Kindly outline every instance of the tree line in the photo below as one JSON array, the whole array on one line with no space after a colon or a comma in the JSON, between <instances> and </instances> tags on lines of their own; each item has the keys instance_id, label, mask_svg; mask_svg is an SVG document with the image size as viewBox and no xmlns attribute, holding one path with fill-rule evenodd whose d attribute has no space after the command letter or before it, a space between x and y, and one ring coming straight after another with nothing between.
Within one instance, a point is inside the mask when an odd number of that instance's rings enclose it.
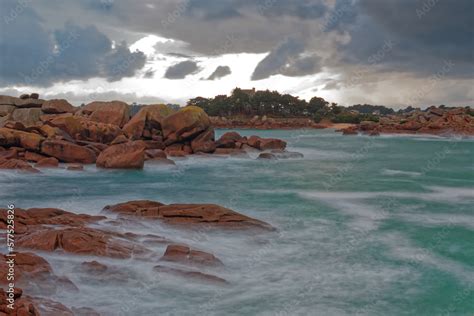
<instances>
[{"instance_id":1,"label":"tree line","mask_svg":"<svg viewBox=\"0 0 474 316\"><path fill-rule=\"evenodd\" d=\"M213 98L196 97L188 101L186 105L192 105L200 107L204 109L208 115L212 116L233 117L243 117L264 116L278 118L299 118L303 117L312 119L316 122L320 122L323 119L328 119L337 123L358 123L364 120L369 120L378 121L378 116L373 114L374 111L378 111L382 114L392 114L394 110L382 106L362 105L355 105L349 108L337 105L337 103L330 103L323 98L319 97L314 97L308 102L290 94L281 94L278 92L269 90L250 92L243 90L239 88L235 88L230 96L224 95L219 95Z\"/></svg>"}]
</instances>

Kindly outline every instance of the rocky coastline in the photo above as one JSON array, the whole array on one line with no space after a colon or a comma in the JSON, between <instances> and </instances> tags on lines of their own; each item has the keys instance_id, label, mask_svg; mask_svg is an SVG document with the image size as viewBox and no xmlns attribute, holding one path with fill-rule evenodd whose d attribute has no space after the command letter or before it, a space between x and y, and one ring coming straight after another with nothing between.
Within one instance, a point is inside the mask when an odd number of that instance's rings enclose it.
<instances>
[{"instance_id":1,"label":"rocky coastline","mask_svg":"<svg viewBox=\"0 0 474 316\"><path fill-rule=\"evenodd\" d=\"M172 204L166 205L157 201L141 200L105 206L101 215L96 216L81 214L54 208L45 208L15 209L15 252L3 255L0 261L1 287L8 286L9 260L14 257L14 272L15 288L13 292L0 289L0 315L30 316L49 315L101 315L89 306L67 306L59 302L48 299L48 295L63 291L78 293L79 289L67 275L57 275L49 262L43 257L45 253L53 253L63 256L87 256L83 262L71 261L72 265L77 265L74 270L92 280L98 281L113 278L129 278L120 268L102 261L106 258L152 263L149 275L170 275L184 279L188 282L218 286L226 286L231 283L219 276L219 269L225 268L225 258L217 258L214 254L194 248L182 242L176 242L166 236L153 234L140 235L130 232L112 230L110 224L129 218L140 221L157 221L164 225L172 225L182 230L219 230L224 231L243 230L247 233L258 234L275 230L271 225L221 206L212 204ZM0 229L4 230L8 229L8 209L0 209ZM162 253L150 248L149 244L159 244L166 250ZM7 308L14 299L14 309Z\"/></svg>"},{"instance_id":2,"label":"rocky coastline","mask_svg":"<svg viewBox=\"0 0 474 316\"><path fill-rule=\"evenodd\" d=\"M470 110L466 108L461 108L447 109L439 107L432 107L424 111L417 111L404 115L392 115L380 118L379 122L364 121L359 124L338 130L345 135L355 135L359 133L367 134L372 136L376 136L382 134L426 134L444 136L474 136L474 116L472 116Z\"/></svg>"},{"instance_id":3,"label":"rocky coastline","mask_svg":"<svg viewBox=\"0 0 474 316\"><path fill-rule=\"evenodd\" d=\"M379 121L363 121L358 124L342 123L333 123L328 120L323 120L319 123L315 123L312 119L306 118L269 118L265 116L256 116L252 118L236 118L214 117L210 118L213 126L230 129L234 128L245 129L257 129L261 130L276 129L317 129L334 128L337 132L341 132L345 135L368 134L372 136L376 136L382 134L427 134L445 136L474 136L474 117L470 108L453 108L431 107L424 111L418 110L405 114L397 114L381 116L378 117Z\"/></svg>"},{"instance_id":4,"label":"rocky coastline","mask_svg":"<svg viewBox=\"0 0 474 316\"><path fill-rule=\"evenodd\" d=\"M245 157L249 151L285 153L286 142L278 139L267 139L256 136L244 137L235 132L229 132L216 140L213 122L201 108L194 106L188 106L176 111L163 104L146 105L131 117L129 104L119 101L103 102L97 100L79 108L72 105L65 99L44 100L40 99L38 93L19 97L0 96L0 169L16 169L38 173L40 168L56 168L65 163L68 170L83 170L82 164L94 164L100 168L135 169L143 168L146 160L155 164L174 165L173 158L194 155L220 155Z\"/></svg>"}]
</instances>

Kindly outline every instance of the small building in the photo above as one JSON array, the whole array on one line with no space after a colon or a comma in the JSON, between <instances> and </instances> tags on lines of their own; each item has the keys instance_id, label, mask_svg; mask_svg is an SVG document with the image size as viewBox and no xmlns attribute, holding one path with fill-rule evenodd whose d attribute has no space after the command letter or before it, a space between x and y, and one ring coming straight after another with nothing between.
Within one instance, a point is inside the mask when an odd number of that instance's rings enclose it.
<instances>
[{"instance_id":1,"label":"small building","mask_svg":"<svg viewBox=\"0 0 474 316\"><path fill-rule=\"evenodd\" d=\"M256 91L256 89L254 88L250 89L241 89L242 92L252 97L255 95Z\"/></svg>"}]
</instances>

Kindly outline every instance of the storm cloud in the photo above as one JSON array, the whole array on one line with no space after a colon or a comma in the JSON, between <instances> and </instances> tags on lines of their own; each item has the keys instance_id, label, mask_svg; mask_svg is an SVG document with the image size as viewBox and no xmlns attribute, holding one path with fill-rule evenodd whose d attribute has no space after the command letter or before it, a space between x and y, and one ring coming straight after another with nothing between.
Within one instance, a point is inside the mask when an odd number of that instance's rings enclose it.
<instances>
[{"instance_id":1,"label":"storm cloud","mask_svg":"<svg viewBox=\"0 0 474 316\"><path fill-rule=\"evenodd\" d=\"M444 1L416 0L258 0L186 0L182 1L168 0L131 1L125 0L102 1L86 0L47 0L39 2L6 0L1 2L2 19L0 46L2 61L0 68L0 85L45 85L72 80L84 80L97 77L113 83L134 76L157 79L190 80L191 75L201 71L197 63L209 74L214 68L217 74L207 77L215 80L223 70L218 65L236 66L219 57L234 54L255 54L260 60L251 61L252 68L244 75L236 67L229 76L238 76L237 85L255 84L270 85L275 74L296 78L303 76L329 76L337 79L337 85L321 85L318 91L332 91L329 95L352 97L354 103L364 101L369 94L382 96L400 88L400 94L411 93L402 81L423 82L435 76L441 86L453 87L453 80L463 87L473 84L474 64L474 28L472 22L474 2L470 0ZM162 38L146 54L128 49L127 43L133 43L150 34ZM456 100L472 100L472 92L463 88ZM305 86L290 88L295 94L317 88ZM392 86L389 92L379 81L389 79ZM166 64L148 71L153 63L167 60ZM451 65L448 71L443 70L446 64ZM213 58L220 59L213 62L205 62Z\"/></svg>"},{"instance_id":2,"label":"storm cloud","mask_svg":"<svg viewBox=\"0 0 474 316\"><path fill-rule=\"evenodd\" d=\"M207 79L208 80L215 80L226 76L230 74L231 74L231 70L229 66L218 66L215 70Z\"/></svg>"},{"instance_id":3,"label":"storm cloud","mask_svg":"<svg viewBox=\"0 0 474 316\"><path fill-rule=\"evenodd\" d=\"M198 69L197 63L193 61L184 61L169 67L166 71L164 77L170 79L182 79L186 77L188 75L193 73L197 71Z\"/></svg>"},{"instance_id":4,"label":"storm cloud","mask_svg":"<svg viewBox=\"0 0 474 316\"><path fill-rule=\"evenodd\" d=\"M93 25L81 26L71 22L66 23L62 28L53 30L47 28L44 21L30 6L18 7L21 3L8 0L2 3L2 12L6 12L0 32L0 47L2 61L0 71L0 82L4 84L17 84L46 86L58 81L103 77L109 80L119 80L124 77L133 76L136 70L140 69L144 66L146 58L142 52L130 52L125 41L114 47L110 39ZM25 6L29 2L24 2Z\"/></svg>"}]
</instances>

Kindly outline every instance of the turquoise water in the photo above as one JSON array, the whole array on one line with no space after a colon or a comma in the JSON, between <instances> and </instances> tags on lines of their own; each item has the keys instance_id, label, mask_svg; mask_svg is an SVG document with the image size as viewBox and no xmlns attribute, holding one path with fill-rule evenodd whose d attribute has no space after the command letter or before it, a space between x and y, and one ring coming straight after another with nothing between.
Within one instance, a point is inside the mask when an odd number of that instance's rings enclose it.
<instances>
[{"instance_id":1,"label":"turquoise water","mask_svg":"<svg viewBox=\"0 0 474 316\"><path fill-rule=\"evenodd\" d=\"M165 203L206 202L216 203L270 223L279 229L275 232L255 234L246 232L185 231L150 222L130 221L110 227L117 230L159 234L213 253L224 262L225 268L218 270L203 270L226 278L231 284L226 287L198 284L177 278L157 275L151 269L156 263L137 260L98 260L123 271L127 277L97 280L76 270L82 261L93 259L83 256L66 256L62 254L44 254L57 273L67 275L79 287L80 293L61 292L52 297L69 306L90 306L106 315L474 315L474 139L400 136L342 136L331 130L253 131L245 130L240 134L282 138L288 141L289 149L304 153L305 159L266 161L248 159L194 158L177 161L178 168L170 169L147 165L143 171L102 171L89 166L84 173L52 170L33 176L3 172L0 179L2 204L15 203L17 207L57 207L83 213L98 214L104 205L135 199L154 199ZM165 245L149 245L160 254Z\"/></svg>"}]
</instances>

